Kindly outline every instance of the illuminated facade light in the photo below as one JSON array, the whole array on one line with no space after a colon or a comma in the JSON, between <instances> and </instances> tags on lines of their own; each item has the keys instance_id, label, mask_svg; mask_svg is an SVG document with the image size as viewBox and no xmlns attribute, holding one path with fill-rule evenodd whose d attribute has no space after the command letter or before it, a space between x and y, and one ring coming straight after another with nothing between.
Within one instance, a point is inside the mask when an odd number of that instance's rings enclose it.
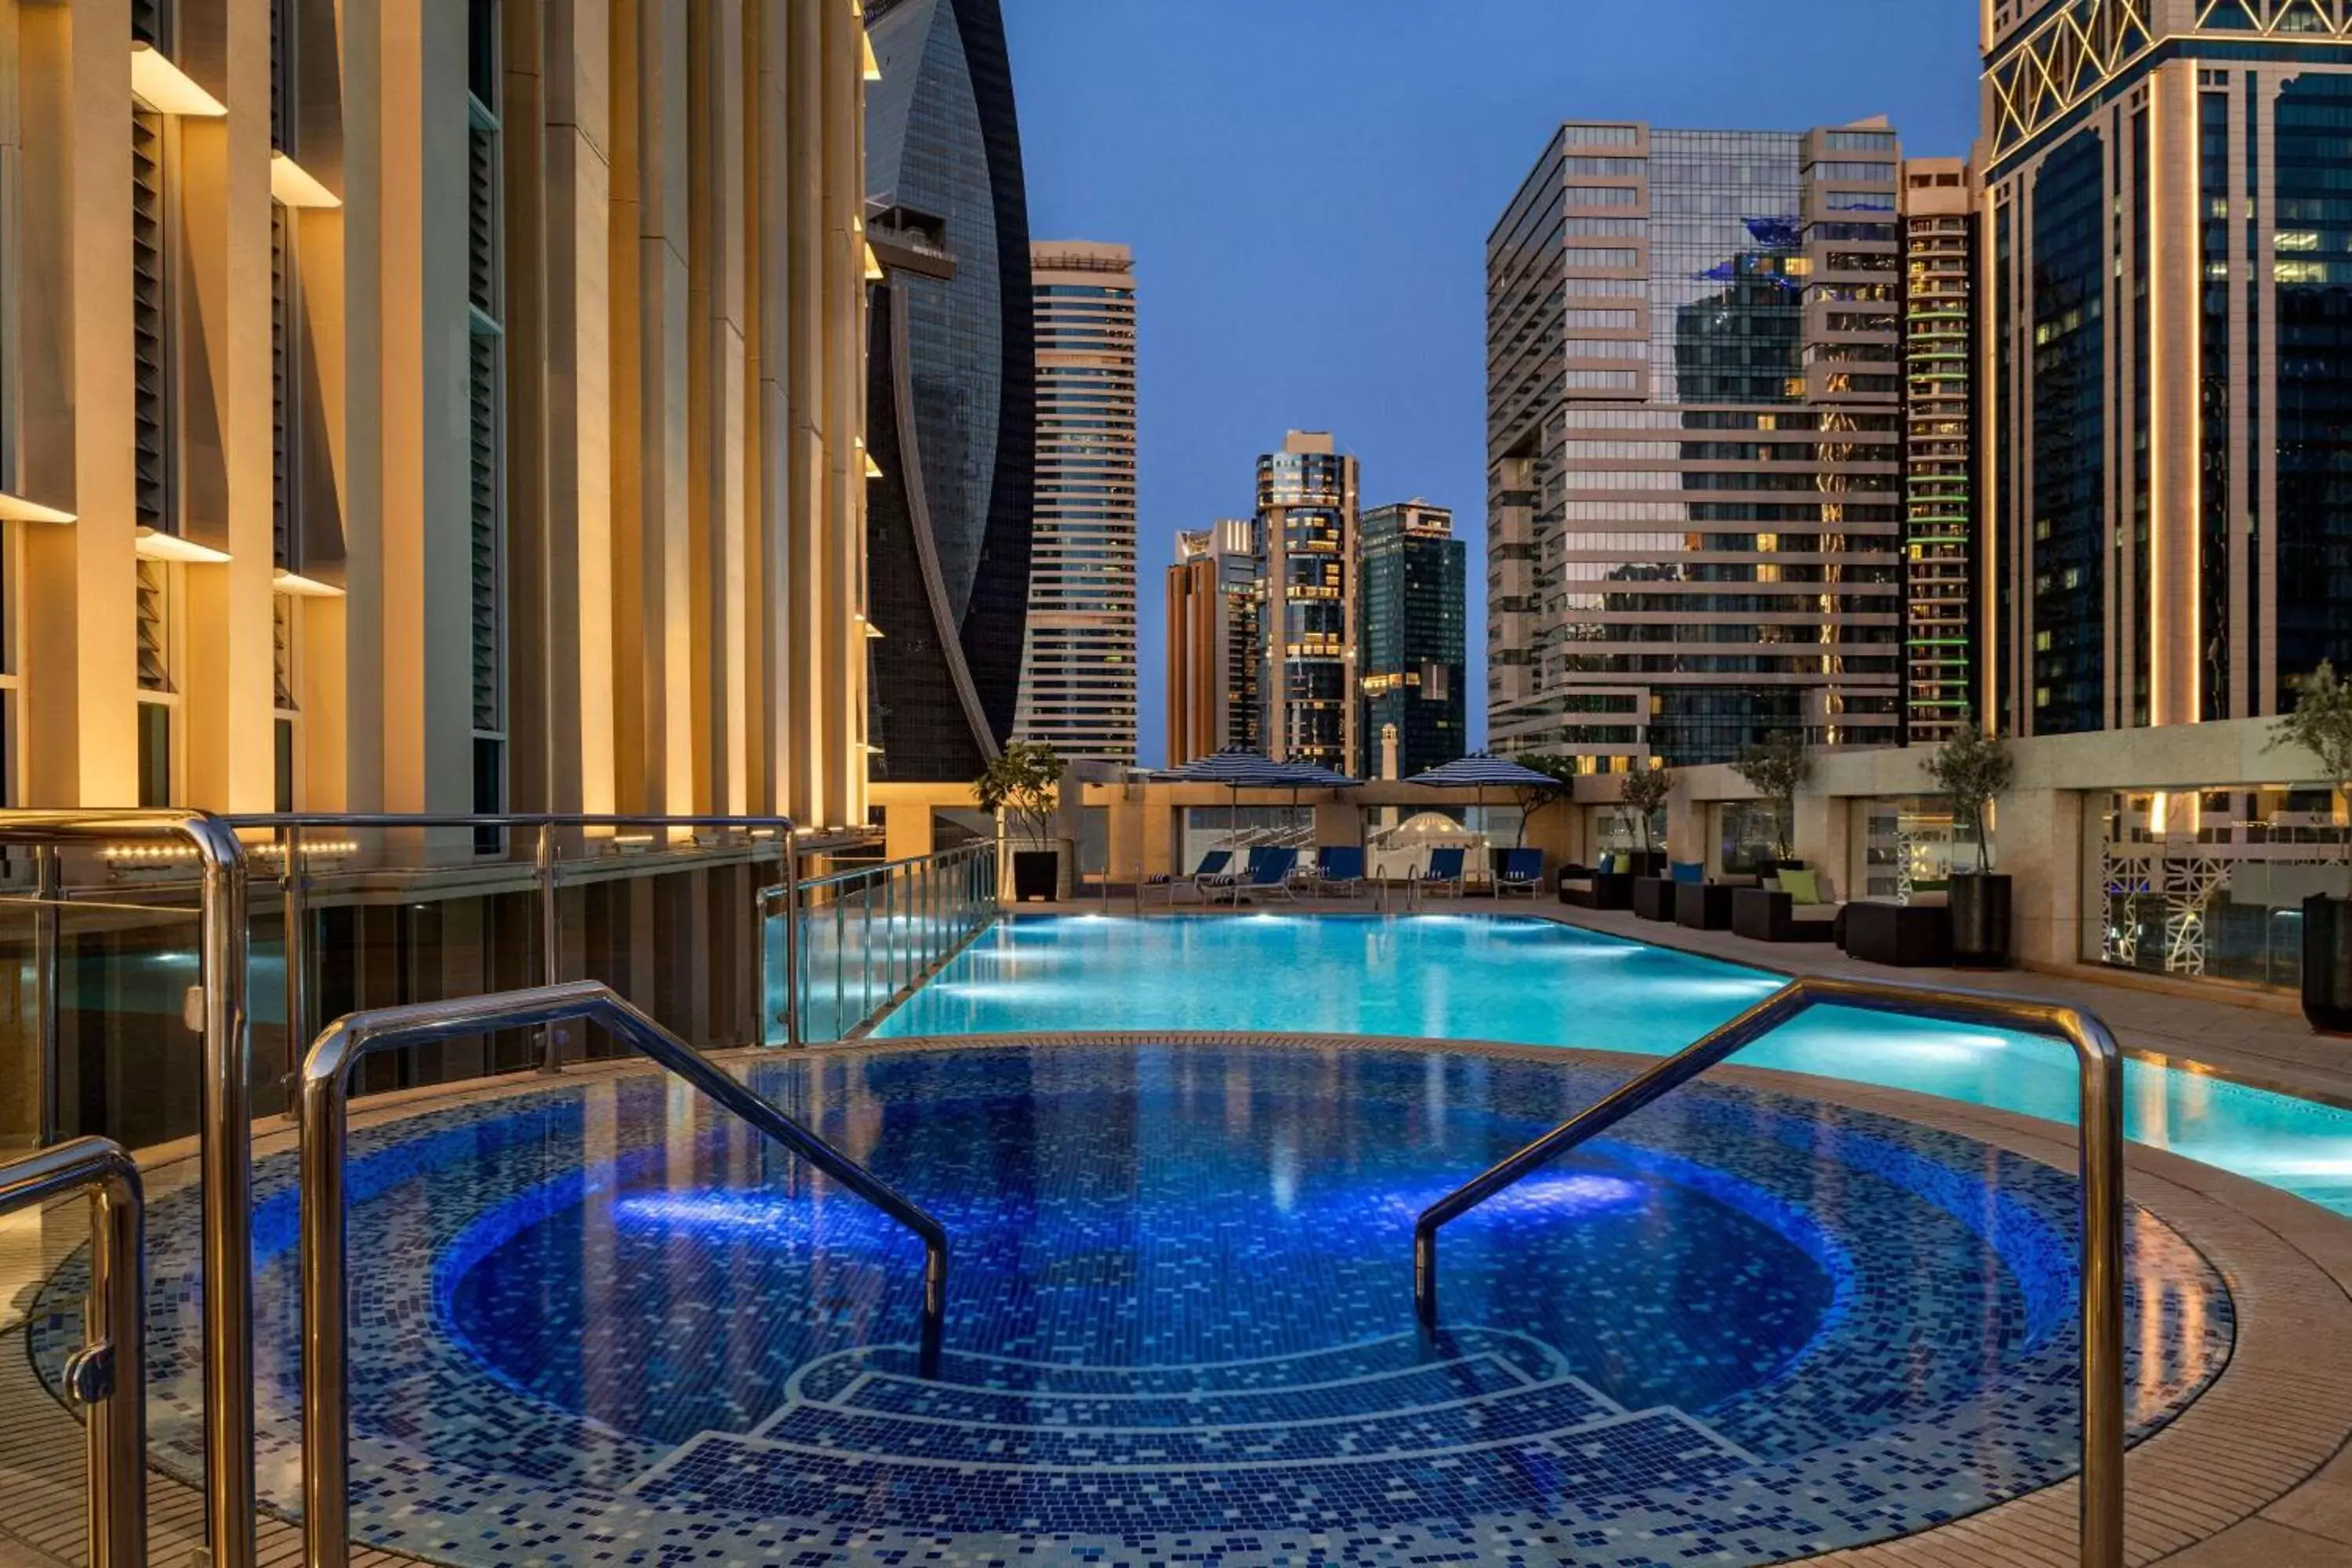
<instances>
[{"instance_id":1,"label":"illuminated facade light","mask_svg":"<svg viewBox=\"0 0 2352 1568\"><path fill-rule=\"evenodd\" d=\"M131 72L132 95L153 112L186 118L225 118L226 107L181 69L161 51L142 42L134 42L131 48Z\"/></svg>"},{"instance_id":2,"label":"illuminated facade light","mask_svg":"<svg viewBox=\"0 0 2352 1568\"><path fill-rule=\"evenodd\" d=\"M341 200L284 152L273 152L271 159L271 192L273 200L289 208L340 208Z\"/></svg>"},{"instance_id":3,"label":"illuminated facade light","mask_svg":"<svg viewBox=\"0 0 2352 1568\"><path fill-rule=\"evenodd\" d=\"M228 552L151 528L142 528L137 534L134 549L137 554L147 559L194 564L217 564L228 563L232 558Z\"/></svg>"}]
</instances>

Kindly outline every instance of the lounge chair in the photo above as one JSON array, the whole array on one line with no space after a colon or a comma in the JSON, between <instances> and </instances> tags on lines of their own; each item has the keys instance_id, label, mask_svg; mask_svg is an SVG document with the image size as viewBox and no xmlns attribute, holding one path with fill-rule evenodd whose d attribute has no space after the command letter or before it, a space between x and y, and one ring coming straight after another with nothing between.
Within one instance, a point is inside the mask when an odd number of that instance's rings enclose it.
<instances>
[{"instance_id":1,"label":"lounge chair","mask_svg":"<svg viewBox=\"0 0 2352 1568\"><path fill-rule=\"evenodd\" d=\"M1205 889L1212 882L1226 876L1232 861L1232 851L1228 849L1213 849L1204 853L1194 872L1188 878L1163 873L1151 876L1146 883L1147 889L1165 889L1171 907L1174 902L1178 889L1188 886L1205 899Z\"/></svg>"},{"instance_id":2,"label":"lounge chair","mask_svg":"<svg viewBox=\"0 0 2352 1568\"><path fill-rule=\"evenodd\" d=\"M1295 900L1296 895L1288 884L1298 859L1298 851L1293 847L1261 847L1252 850L1247 868L1241 876L1223 879L1215 886L1218 890L1230 891L1236 906L1244 893L1258 892L1276 893Z\"/></svg>"},{"instance_id":3,"label":"lounge chair","mask_svg":"<svg viewBox=\"0 0 2352 1568\"><path fill-rule=\"evenodd\" d=\"M1496 878L1495 892L1498 899L1514 892L1525 892L1531 900L1541 890L1544 879L1543 854L1539 848L1517 847L1505 850L1503 862Z\"/></svg>"},{"instance_id":4,"label":"lounge chair","mask_svg":"<svg viewBox=\"0 0 2352 1568\"><path fill-rule=\"evenodd\" d=\"M1360 846L1335 846L1318 847L1313 881L1317 893L1333 896L1353 897L1362 891L1366 878L1365 850Z\"/></svg>"},{"instance_id":5,"label":"lounge chair","mask_svg":"<svg viewBox=\"0 0 2352 1568\"><path fill-rule=\"evenodd\" d=\"M1448 888L1456 898L1464 894L1465 850L1458 847L1440 847L1432 849L1429 861L1417 881L1420 888L1433 891Z\"/></svg>"}]
</instances>

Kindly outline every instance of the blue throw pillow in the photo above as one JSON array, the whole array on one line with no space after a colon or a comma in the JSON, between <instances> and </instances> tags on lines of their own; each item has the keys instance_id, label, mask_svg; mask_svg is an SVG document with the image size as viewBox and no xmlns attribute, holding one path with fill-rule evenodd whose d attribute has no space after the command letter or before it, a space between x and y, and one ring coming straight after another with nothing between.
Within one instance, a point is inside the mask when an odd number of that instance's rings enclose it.
<instances>
[{"instance_id":1,"label":"blue throw pillow","mask_svg":"<svg viewBox=\"0 0 2352 1568\"><path fill-rule=\"evenodd\" d=\"M1705 868L1703 863L1693 862L1689 863L1677 862L1671 867L1671 873L1674 882L1685 884L1699 884L1703 882Z\"/></svg>"},{"instance_id":2,"label":"blue throw pillow","mask_svg":"<svg viewBox=\"0 0 2352 1568\"><path fill-rule=\"evenodd\" d=\"M1597 868L1597 875L1606 876L1613 873L1614 855L1610 853L1603 853L1599 858Z\"/></svg>"}]
</instances>

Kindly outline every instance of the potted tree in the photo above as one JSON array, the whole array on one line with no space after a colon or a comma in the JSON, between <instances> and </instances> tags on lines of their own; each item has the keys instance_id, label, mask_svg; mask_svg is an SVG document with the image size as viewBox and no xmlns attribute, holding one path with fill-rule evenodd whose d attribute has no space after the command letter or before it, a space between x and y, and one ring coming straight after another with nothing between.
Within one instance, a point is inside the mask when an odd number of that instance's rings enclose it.
<instances>
[{"instance_id":1,"label":"potted tree","mask_svg":"<svg viewBox=\"0 0 2352 1568\"><path fill-rule=\"evenodd\" d=\"M1664 871L1654 845L1651 825L1655 812L1665 805L1673 790L1673 775L1668 769L1652 763L1624 774L1621 786L1620 809L1630 817L1639 836L1643 875L1659 875Z\"/></svg>"},{"instance_id":2,"label":"potted tree","mask_svg":"<svg viewBox=\"0 0 2352 1568\"><path fill-rule=\"evenodd\" d=\"M1733 767L1738 775L1774 805L1774 864L1766 874L1784 864L1793 865L1793 804L1795 795L1811 776L1811 757L1801 736L1790 731L1778 731L1761 746L1749 747Z\"/></svg>"},{"instance_id":3,"label":"potted tree","mask_svg":"<svg viewBox=\"0 0 2352 1568\"><path fill-rule=\"evenodd\" d=\"M1958 731L1926 763L1928 775L1939 790L1950 797L1956 813L1969 825L1976 839L1977 865L1973 873L1954 872L1948 892L1954 963L1961 966L2001 968L2010 963L2012 896L2011 877L1992 872L1986 818L1987 808L2012 782L2014 765L2003 735L1989 732L1965 718Z\"/></svg>"},{"instance_id":4,"label":"potted tree","mask_svg":"<svg viewBox=\"0 0 2352 1568\"><path fill-rule=\"evenodd\" d=\"M981 807L997 815L1015 845L1011 856L1014 900L1053 900L1058 889L1059 850L1051 835L1066 764L1047 743L1014 741L1006 746L975 782L975 793Z\"/></svg>"},{"instance_id":5,"label":"potted tree","mask_svg":"<svg viewBox=\"0 0 2352 1568\"><path fill-rule=\"evenodd\" d=\"M2303 905L2302 1010L2315 1031L2352 1035L2352 900L2315 892L2305 899ZM2340 681L2331 663L2323 661L2314 672L2292 682L2299 690L2295 709L2274 724L2272 745L2297 745L2316 756L2337 799L2352 812L2352 682ZM2352 864L2352 843L2347 843L2347 864Z\"/></svg>"}]
</instances>

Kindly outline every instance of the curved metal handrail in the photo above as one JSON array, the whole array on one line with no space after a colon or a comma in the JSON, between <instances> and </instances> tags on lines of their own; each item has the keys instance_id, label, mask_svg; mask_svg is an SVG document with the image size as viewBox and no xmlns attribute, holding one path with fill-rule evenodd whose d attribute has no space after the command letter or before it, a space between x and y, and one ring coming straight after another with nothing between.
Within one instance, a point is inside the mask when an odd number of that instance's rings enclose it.
<instances>
[{"instance_id":1,"label":"curved metal handrail","mask_svg":"<svg viewBox=\"0 0 2352 1568\"><path fill-rule=\"evenodd\" d=\"M1421 1321L1433 1328L1436 1321L1436 1239L1439 1227L1708 1070L1816 1005L1841 1005L1950 1023L2017 1029L2063 1038L2074 1048L2078 1065L2082 1212L2082 1468L2080 1561L2086 1568L2119 1568L2123 1561L2123 1478L2125 1442L2123 1369L2122 1225L2123 1202L2122 1053L2104 1023L2079 1009L2024 999L1828 977L1798 977L1675 1055L1644 1071L1422 1211L1414 1228L1414 1296Z\"/></svg>"},{"instance_id":2,"label":"curved metal handrail","mask_svg":"<svg viewBox=\"0 0 2352 1568\"><path fill-rule=\"evenodd\" d=\"M193 846L200 867L200 994L202 1027L202 1264L205 1286L202 1305L205 1536L214 1568L254 1568L256 1497L252 1357L249 1045L247 1004L248 935L247 925L247 868L241 842L222 817L188 809L23 809L0 812L0 845L24 845L40 850L42 892L57 893L56 849L66 844L129 839L180 839ZM56 967L59 944L54 912L43 910L35 937L40 985L45 1135L48 1131L47 1100L56 1080Z\"/></svg>"},{"instance_id":3,"label":"curved metal handrail","mask_svg":"<svg viewBox=\"0 0 2352 1568\"><path fill-rule=\"evenodd\" d=\"M144 1310L146 1289L142 1184L140 1172L126 1150L109 1139L85 1136L0 1166L0 1216L87 1191L90 1194L90 1282L83 1346L67 1363L65 1381L68 1394L88 1411L85 1433L87 1479L86 1531L90 1568L143 1568L146 1560Z\"/></svg>"},{"instance_id":4,"label":"curved metal handrail","mask_svg":"<svg viewBox=\"0 0 2352 1568\"><path fill-rule=\"evenodd\" d=\"M304 1063L300 1082L299 1223L302 1331L304 1526L309 1568L347 1568L349 1556L348 1307L345 1173L350 1080L357 1063L373 1051L451 1039L498 1028L538 1026L572 1019L596 1023L916 1234L925 1247L920 1355L925 1376L936 1372L943 1322L948 1256L946 1231L932 1215L701 1055L600 982L582 982L359 1012L335 1021L317 1037Z\"/></svg>"}]
</instances>

